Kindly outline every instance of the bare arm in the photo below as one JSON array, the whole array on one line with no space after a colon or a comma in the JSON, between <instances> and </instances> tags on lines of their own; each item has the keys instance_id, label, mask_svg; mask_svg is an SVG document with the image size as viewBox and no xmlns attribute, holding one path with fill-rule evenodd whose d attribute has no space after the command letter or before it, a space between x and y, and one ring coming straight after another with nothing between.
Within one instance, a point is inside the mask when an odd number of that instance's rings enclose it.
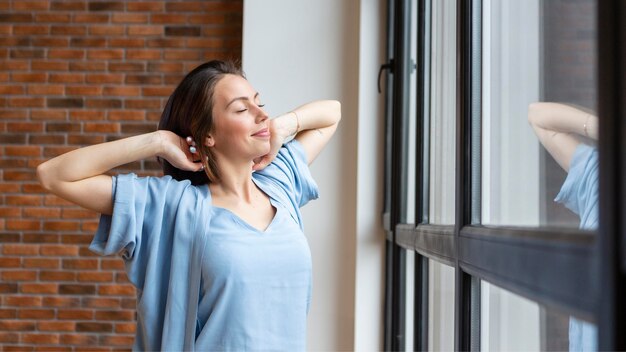
<instances>
[{"instance_id":1,"label":"bare arm","mask_svg":"<svg viewBox=\"0 0 626 352\"><path fill-rule=\"evenodd\" d=\"M295 135L295 139L301 143L307 156L308 165L312 163L329 141L335 132L341 117L341 105L339 101L331 100L322 100L308 103L301 106L295 109L290 112L277 117L272 120L272 151L266 156L259 161L255 161L254 169L257 170L261 169L268 165L274 158L283 142L290 136Z\"/></svg>"},{"instance_id":2,"label":"bare arm","mask_svg":"<svg viewBox=\"0 0 626 352\"><path fill-rule=\"evenodd\" d=\"M113 209L112 190L112 179L106 172L118 166L135 161L158 156L165 158L177 167L189 170L200 170L200 164L193 163L186 144L181 138L168 131L158 131L100 144L78 149L59 156L41 164L37 168L37 175L43 188L62 198L85 208L105 214L111 214Z\"/></svg>"},{"instance_id":3,"label":"bare arm","mask_svg":"<svg viewBox=\"0 0 626 352\"><path fill-rule=\"evenodd\" d=\"M578 137L582 136L598 140L598 119L594 115L564 104L539 102L529 105L528 120L542 144L565 171L569 171L570 163L577 146L581 143Z\"/></svg>"}]
</instances>

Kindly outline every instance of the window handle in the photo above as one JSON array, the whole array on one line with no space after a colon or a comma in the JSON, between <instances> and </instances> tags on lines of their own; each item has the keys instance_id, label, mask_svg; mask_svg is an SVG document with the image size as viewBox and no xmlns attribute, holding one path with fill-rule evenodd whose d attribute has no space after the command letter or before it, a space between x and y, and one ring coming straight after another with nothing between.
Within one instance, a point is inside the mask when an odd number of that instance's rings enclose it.
<instances>
[{"instance_id":1,"label":"window handle","mask_svg":"<svg viewBox=\"0 0 626 352\"><path fill-rule=\"evenodd\" d=\"M380 79L381 81L381 76L384 70L389 69L391 74L393 74L394 68L394 61L392 58L388 63L381 65L378 74L378 78L377 82L378 86L378 93L382 93Z\"/></svg>"}]
</instances>

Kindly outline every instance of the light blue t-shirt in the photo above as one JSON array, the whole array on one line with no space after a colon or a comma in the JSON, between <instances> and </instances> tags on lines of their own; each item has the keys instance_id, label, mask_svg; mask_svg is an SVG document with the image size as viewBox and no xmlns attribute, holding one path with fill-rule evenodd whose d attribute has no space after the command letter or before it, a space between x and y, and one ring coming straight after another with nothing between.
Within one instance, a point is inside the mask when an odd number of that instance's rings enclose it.
<instances>
[{"instance_id":1,"label":"light blue t-shirt","mask_svg":"<svg viewBox=\"0 0 626 352\"><path fill-rule=\"evenodd\" d=\"M138 289L136 350L306 350L306 318L311 298L311 258L308 243L302 231L300 207L318 196L317 187L310 173L302 147L295 139L282 147L274 161L266 168L251 175L255 184L269 196L276 213L269 226L261 232L228 210L212 206L208 185L192 186L189 181L175 181L169 176L140 178L133 175L121 175L114 178L114 216L102 216L99 228L90 248L100 254L122 253L129 279Z\"/></svg>"},{"instance_id":2,"label":"light blue t-shirt","mask_svg":"<svg viewBox=\"0 0 626 352\"><path fill-rule=\"evenodd\" d=\"M555 200L563 204L581 218L579 228L587 230L597 230L599 218L598 204L599 200L599 177L598 170L599 164L598 153L595 148L581 143L577 147L570 163L570 169L563 185ZM594 325L572 317L569 326L569 351L597 351L597 329Z\"/></svg>"}]
</instances>

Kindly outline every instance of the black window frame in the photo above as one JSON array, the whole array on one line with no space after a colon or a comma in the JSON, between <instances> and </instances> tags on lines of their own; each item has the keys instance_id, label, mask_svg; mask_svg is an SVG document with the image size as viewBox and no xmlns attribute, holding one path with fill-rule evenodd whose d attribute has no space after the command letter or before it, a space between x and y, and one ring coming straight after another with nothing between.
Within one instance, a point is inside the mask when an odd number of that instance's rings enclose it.
<instances>
[{"instance_id":1,"label":"black window frame","mask_svg":"<svg viewBox=\"0 0 626 352\"><path fill-rule=\"evenodd\" d=\"M406 286L406 250L416 251L415 272L414 350L427 350L428 343L428 260L432 259L454 267L456 272L455 291L455 350L480 350L480 280L484 280L545 305L555 306L596 323L599 329L599 350L626 350L626 335L621 333L626 326L626 167L626 12L626 2L617 0L599 0L597 13L598 73L598 113L601 119L598 148L600 157L600 225L596 234L575 230L477 225L471 214L478 213L480 204L472 195L480 185L479 154L473 153L480 142L480 125L471 117L481 113L472 102L479 83L472 81L472 62L480 51L475 31L479 28L481 0L457 0L457 42L456 193L455 222L453 226L432 225L427 223L428 171L423 167L429 140L420 139L428 125L422 108L425 103L422 81L425 77L423 56L429 0L388 0L388 65L386 90L385 195L384 220L387 238L384 350L405 350ZM416 225L405 222L406 203L409 118L417 118L416 185ZM416 75L417 79L417 116L408 117L408 75L413 65L408 54L410 11L417 11L418 22Z\"/></svg>"}]
</instances>

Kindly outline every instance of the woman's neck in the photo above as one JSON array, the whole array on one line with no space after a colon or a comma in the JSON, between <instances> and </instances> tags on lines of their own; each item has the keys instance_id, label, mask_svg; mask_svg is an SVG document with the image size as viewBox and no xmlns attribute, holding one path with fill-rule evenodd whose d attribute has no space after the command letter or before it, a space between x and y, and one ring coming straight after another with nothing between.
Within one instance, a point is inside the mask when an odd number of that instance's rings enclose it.
<instances>
[{"instance_id":1,"label":"woman's neck","mask_svg":"<svg viewBox=\"0 0 626 352\"><path fill-rule=\"evenodd\" d=\"M252 180L252 162L240 162L236 163L232 162L218 162L220 180L209 185L213 198L231 199L235 199L249 203L252 201L256 194L256 186Z\"/></svg>"}]
</instances>

